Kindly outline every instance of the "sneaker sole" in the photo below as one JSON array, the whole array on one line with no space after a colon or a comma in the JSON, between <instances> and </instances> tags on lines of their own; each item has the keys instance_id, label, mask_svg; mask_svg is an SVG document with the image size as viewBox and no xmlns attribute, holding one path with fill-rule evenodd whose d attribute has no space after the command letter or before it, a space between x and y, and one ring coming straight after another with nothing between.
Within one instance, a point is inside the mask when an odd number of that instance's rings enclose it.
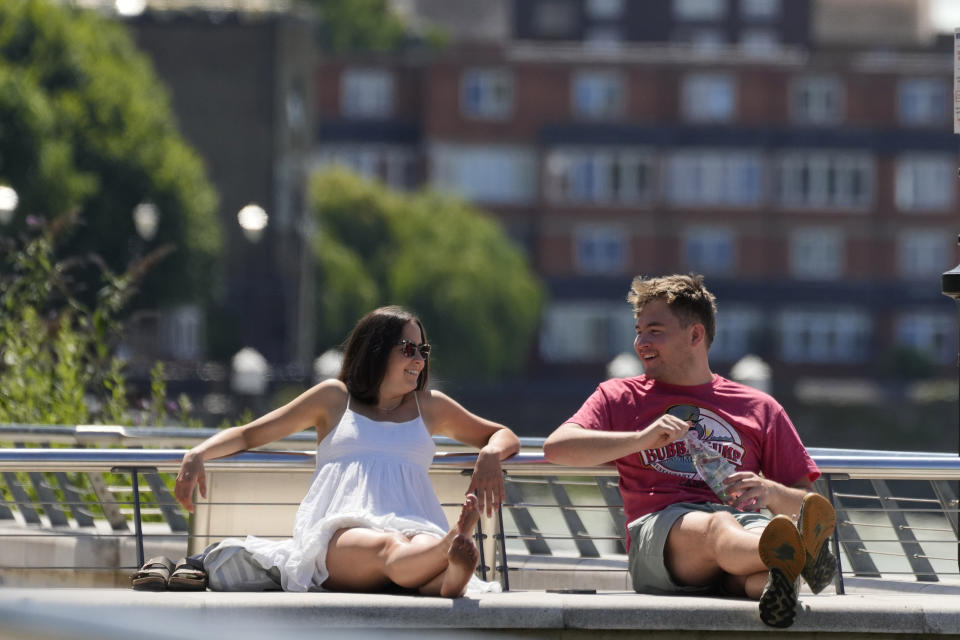
<instances>
[{"instance_id":1,"label":"sneaker sole","mask_svg":"<svg viewBox=\"0 0 960 640\"><path fill-rule=\"evenodd\" d=\"M796 615L797 597L797 580L805 562L805 548L799 531L788 516L778 515L771 520L761 535L758 551L762 561L769 570L768 579L760 599L759 606L760 618L767 625L781 628L791 626Z\"/></svg>"},{"instance_id":2,"label":"sneaker sole","mask_svg":"<svg viewBox=\"0 0 960 640\"><path fill-rule=\"evenodd\" d=\"M801 574L814 593L819 593L832 581L836 571L836 559L826 543L833 533L836 521L835 510L828 500L819 494L811 493L804 498L800 513L798 525L805 549L805 561Z\"/></svg>"}]
</instances>

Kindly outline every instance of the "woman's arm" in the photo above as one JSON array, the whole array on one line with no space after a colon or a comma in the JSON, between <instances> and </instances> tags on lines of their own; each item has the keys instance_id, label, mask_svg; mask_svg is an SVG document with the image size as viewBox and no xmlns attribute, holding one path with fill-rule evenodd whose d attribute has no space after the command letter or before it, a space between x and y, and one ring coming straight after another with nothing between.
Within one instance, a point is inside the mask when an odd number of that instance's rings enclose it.
<instances>
[{"instance_id":1,"label":"woman's arm","mask_svg":"<svg viewBox=\"0 0 960 640\"><path fill-rule=\"evenodd\" d=\"M204 462L268 444L313 426L317 427L318 439L322 439L332 426L330 416L336 408L346 406L346 389L341 381L329 380L318 384L287 404L247 424L226 429L212 436L184 454L176 482L174 493L177 500L190 512L195 511L192 499L194 487L199 485L200 495L206 498L206 486Z\"/></svg>"},{"instance_id":2,"label":"woman's arm","mask_svg":"<svg viewBox=\"0 0 960 640\"><path fill-rule=\"evenodd\" d=\"M435 435L443 435L476 447L480 450L467 493L477 492L480 511L486 511L488 517L502 504L505 492L501 461L516 454L520 447L519 439L510 429L503 425L484 419L470 412L448 396L438 391L421 392L421 406L429 431Z\"/></svg>"}]
</instances>

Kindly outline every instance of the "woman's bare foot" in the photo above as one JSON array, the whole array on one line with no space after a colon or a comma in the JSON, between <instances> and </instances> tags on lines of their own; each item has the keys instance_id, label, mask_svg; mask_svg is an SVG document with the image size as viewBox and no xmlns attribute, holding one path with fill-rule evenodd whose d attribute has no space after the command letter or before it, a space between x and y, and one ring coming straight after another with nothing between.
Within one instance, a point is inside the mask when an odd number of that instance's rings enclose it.
<instances>
[{"instance_id":1,"label":"woman's bare foot","mask_svg":"<svg viewBox=\"0 0 960 640\"><path fill-rule=\"evenodd\" d=\"M477 496L471 494L465 498L460 515L458 520L456 529L458 533L468 537L472 536L480 515L478 508Z\"/></svg>"},{"instance_id":2,"label":"woman's bare foot","mask_svg":"<svg viewBox=\"0 0 960 640\"><path fill-rule=\"evenodd\" d=\"M463 534L458 534L454 539L448 553L448 566L444 574L440 593L441 597L458 598L464 595L468 583L478 563L479 557L479 551L470 538ZM475 526L476 518L475 517L470 527ZM476 513L476 505L474 499L474 510Z\"/></svg>"}]
</instances>

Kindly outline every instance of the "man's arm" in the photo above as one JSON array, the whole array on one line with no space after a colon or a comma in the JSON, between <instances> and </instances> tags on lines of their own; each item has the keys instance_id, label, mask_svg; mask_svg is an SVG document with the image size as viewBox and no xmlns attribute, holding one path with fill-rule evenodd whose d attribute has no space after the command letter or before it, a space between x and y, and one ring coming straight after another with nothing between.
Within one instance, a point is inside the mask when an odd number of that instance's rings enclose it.
<instances>
[{"instance_id":1,"label":"man's arm","mask_svg":"<svg viewBox=\"0 0 960 640\"><path fill-rule=\"evenodd\" d=\"M593 466L603 464L640 451L664 446L682 437L690 427L690 423L671 415L663 415L641 431L603 431L587 429L576 423L564 423L553 432L543 444L544 456L553 463L571 466Z\"/></svg>"},{"instance_id":2,"label":"man's arm","mask_svg":"<svg viewBox=\"0 0 960 640\"><path fill-rule=\"evenodd\" d=\"M731 493L740 495L730 502L731 506L739 509L758 510L765 507L775 514L798 515L804 496L814 490L812 482L805 478L790 486L786 486L751 472L737 472L729 476L724 482Z\"/></svg>"}]
</instances>

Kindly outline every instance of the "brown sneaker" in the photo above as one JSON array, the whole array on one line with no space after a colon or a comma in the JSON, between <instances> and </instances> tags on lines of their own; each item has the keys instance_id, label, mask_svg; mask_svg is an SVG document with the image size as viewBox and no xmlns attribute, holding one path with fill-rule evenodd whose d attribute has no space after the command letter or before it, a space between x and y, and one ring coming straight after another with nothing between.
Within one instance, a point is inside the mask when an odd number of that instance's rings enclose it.
<instances>
[{"instance_id":1,"label":"brown sneaker","mask_svg":"<svg viewBox=\"0 0 960 640\"><path fill-rule=\"evenodd\" d=\"M798 520L798 526L805 548L805 561L801 574L813 593L819 593L833 580L837 569L837 560L827 543L834 530L836 518L834 508L827 499L817 493L808 493L804 498Z\"/></svg>"},{"instance_id":2,"label":"brown sneaker","mask_svg":"<svg viewBox=\"0 0 960 640\"><path fill-rule=\"evenodd\" d=\"M788 627L793 624L798 600L797 591L797 581L805 561L805 549L799 531L790 518L784 515L778 515L771 520L764 530L759 541L759 553L762 560L769 570L768 579L759 602L760 619L766 624L775 627Z\"/></svg>"}]
</instances>

